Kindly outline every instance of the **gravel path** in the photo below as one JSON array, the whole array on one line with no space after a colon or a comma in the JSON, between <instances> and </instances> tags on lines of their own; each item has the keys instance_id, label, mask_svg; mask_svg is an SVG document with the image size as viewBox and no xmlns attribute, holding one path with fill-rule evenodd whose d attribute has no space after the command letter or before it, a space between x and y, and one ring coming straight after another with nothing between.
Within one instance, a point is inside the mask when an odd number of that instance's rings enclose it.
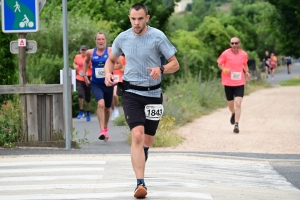
<instances>
[{"instance_id":1,"label":"gravel path","mask_svg":"<svg viewBox=\"0 0 300 200\"><path fill-rule=\"evenodd\" d=\"M230 118L231 114L228 108L220 109L209 115L197 119L179 129L179 133L186 139L184 143L176 147L160 148L152 148L151 151L166 151L181 152L185 151L218 152L242 152L255 153L278 154L300 154L300 86L293 86L289 87L278 87L256 91L245 97L242 104L242 112L240 122L240 134L233 133L233 125L230 124Z\"/></svg>"}]
</instances>

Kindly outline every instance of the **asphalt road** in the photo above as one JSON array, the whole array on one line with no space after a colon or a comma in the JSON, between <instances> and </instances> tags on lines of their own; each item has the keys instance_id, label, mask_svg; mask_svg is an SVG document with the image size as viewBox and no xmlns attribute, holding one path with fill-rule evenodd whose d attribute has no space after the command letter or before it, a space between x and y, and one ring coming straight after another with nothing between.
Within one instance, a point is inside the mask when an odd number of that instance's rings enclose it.
<instances>
[{"instance_id":1,"label":"asphalt road","mask_svg":"<svg viewBox=\"0 0 300 200\"><path fill-rule=\"evenodd\" d=\"M243 200L286 200L298 200L300 195L300 190L295 187L275 170L267 161L254 159L245 159L204 156L193 154L155 154L150 157L146 164L147 169L145 175L145 181L148 188L147 200L187 200L191 199L204 200L230 200L234 199ZM117 155L113 154L99 155L92 154L84 155L67 155L62 155L1 156L0 169L0 199L18 200L51 199L111 199L115 200L124 199L133 199L133 192L136 186L136 182L130 160L130 156L126 155Z\"/></svg>"}]
</instances>

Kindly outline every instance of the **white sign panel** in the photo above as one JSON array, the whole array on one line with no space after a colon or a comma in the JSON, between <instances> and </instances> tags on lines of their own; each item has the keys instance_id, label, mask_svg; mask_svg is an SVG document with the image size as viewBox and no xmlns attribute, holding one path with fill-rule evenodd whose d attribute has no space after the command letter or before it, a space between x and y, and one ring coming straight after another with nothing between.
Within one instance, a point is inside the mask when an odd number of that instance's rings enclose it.
<instances>
[{"instance_id":1,"label":"white sign panel","mask_svg":"<svg viewBox=\"0 0 300 200\"><path fill-rule=\"evenodd\" d=\"M71 75L72 79L70 80L72 80L73 90L75 93L76 89L76 70L71 70ZM60 84L63 84L63 70L60 70Z\"/></svg>"},{"instance_id":2,"label":"white sign panel","mask_svg":"<svg viewBox=\"0 0 300 200\"><path fill-rule=\"evenodd\" d=\"M37 50L37 45L36 41L32 40L27 40L26 43L26 53L35 53ZM10 44L10 52L14 54L18 54L19 52L19 41L15 40L16 41L11 41Z\"/></svg>"}]
</instances>

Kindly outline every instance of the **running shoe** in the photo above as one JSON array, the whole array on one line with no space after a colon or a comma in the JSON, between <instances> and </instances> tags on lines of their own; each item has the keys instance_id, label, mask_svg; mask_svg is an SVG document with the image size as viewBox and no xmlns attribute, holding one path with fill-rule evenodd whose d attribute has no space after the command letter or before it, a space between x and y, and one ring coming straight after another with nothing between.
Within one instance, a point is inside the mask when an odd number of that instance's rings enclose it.
<instances>
[{"instance_id":1,"label":"running shoe","mask_svg":"<svg viewBox=\"0 0 300 200\"><path fill-rule=\"evenodd\" d=\"M144 184L141 184L137 185L137 186L134 192L134 197L138 199L141 198L145 198L147 194L147 188Z\"/></svg>"},{"instance_id":2,"label":"running shoe","mask_svg":"<svg viewBox=\"0 0 300 200\"><path fill-rule=\"evenodd\" d=\"M98 139L103 140L107 139L106 138L106 132L103 130L102 130L99 135Z\"/></svg>"},{"instance_id":3,"label":"running shoe","mask_svg":"<svg viewBox=\"0 0 300 200\"><path fill-rule=\"evenodd\" d=\"M104 129L105 133L105 142L107 142L109 140L110 136L109 137L108 129L106 128Z\"/></svg>"},{"instance_id":4,"label":"running shoe","mask_svg":"<svg viewBox=\"0 0 300 200\"><path fill-rule=\"evenodd\" d=\"M235 124L233 132L235 133L239 133L239 128L238 124Z\"/></svg>"},{"instance_id":5,"label":"running shoe","mask_svg":"<svg viewBox=\"0 0 300 200\"><path fill-rule=\"evenodd\" d=\"M86 121L91 121L90 114L91 113L87 111L86 116Z\"/></svg>"},{"instance_id":6,"label":"running shoe","mask_svg":"<svg viewBox=\"0 0 300 200\"><path fill-rule=\"evenodd\" d=\"M233 113L230 119L231 124L234 125L235 121L235 113Z\"/></svg>"},{"instance_id":7,"label":"running shoe","mask_svg":"<svg viewBox=\"0 0 300 200\"><path fill-rule=\"evenodd\" d=\"M83 111L80 111L77 117L77 119L81 119L85 117L85 115Z\"/></svg>"},{"instance_id":8,"label":"running shoe","mask_svg":"<svg viewBox=\"0 0 300 200\"><path fill-rule=\"evenodd\" d=\"M105 133L105 142L107 142L108 141L110 137L108 133L109 132Z\"/></svg>"}]
</instances>

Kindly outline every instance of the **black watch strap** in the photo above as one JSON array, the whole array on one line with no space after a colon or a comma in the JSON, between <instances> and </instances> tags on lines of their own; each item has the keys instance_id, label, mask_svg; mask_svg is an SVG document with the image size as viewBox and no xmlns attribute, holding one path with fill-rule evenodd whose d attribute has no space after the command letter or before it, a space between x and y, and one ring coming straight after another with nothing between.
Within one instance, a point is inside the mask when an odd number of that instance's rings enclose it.
<instances>
[{"instance_id":1,"label":"black watch strap","mask_svg":"<svg viewBox=\"0 0 300 200\"><path fill-rule=\"evenodd\" d=\"M165 73L164 72L164 66L162 65L160 66L161 74Z\"/></svg>"}]
</instances>

